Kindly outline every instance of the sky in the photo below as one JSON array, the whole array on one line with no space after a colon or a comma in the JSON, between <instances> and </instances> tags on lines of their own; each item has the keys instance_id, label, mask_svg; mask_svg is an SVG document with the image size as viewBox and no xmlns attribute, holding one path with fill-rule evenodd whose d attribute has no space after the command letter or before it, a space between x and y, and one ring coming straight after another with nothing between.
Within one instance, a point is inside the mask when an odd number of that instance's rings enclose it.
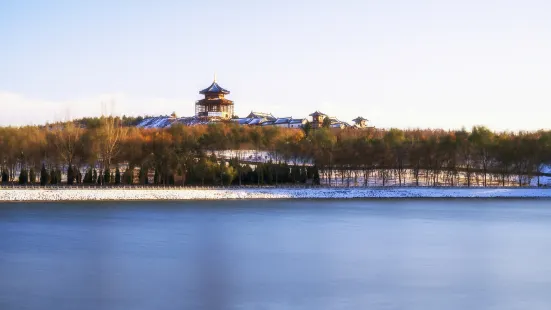
<instances>
[{"instance_id":1,"label":"sky","mask_svg":"<svg viewBox=\"0 0 551 310\"><path fill-rule=\"evenodd\" d=\"M251 111L270 112L277 116L302 118L316 110L349 122L357 116L364 116L376 127L452 129L483 125L495 130L530 130L551 129L551 1L545 0L339 0L234 0L230 1L104 0L87 1L53 0L0 0L0 126L38 124L106 113L118 115L168 115L174 111L180 116L193 116L195 101L202 98L198 91L211 85L215 72L220 86L232 91L228 98L234 100L236 114L243 117Z\"/></svg>"}]
</instances>

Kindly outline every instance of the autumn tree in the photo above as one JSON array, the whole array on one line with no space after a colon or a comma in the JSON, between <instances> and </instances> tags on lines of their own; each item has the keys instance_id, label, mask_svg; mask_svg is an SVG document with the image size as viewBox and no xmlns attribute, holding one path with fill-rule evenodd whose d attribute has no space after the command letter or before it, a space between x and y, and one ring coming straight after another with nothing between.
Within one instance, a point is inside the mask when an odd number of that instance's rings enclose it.
<instances>
[{"instance_id":1,"label":"autumn tree","mask_svg":"<svg viewBox=\"0 0 551 310\"><path fill-rule=\"evenodd\" d=\"M43 164L41 169L40 178L40 185L43 186L47 185L50 181L50 176L44 164Z\"/></svg>"}]
</instances>

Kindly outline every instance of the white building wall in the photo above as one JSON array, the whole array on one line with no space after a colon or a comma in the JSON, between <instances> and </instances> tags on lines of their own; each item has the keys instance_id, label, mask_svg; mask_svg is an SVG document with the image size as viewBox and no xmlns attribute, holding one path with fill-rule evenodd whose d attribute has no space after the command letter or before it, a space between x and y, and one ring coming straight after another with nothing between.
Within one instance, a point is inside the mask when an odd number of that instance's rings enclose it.
<instances>
[{"instance_id":1,"label":"white building wall","mask_svg":"<svg viewBox=\"0 0 551 310\"><path fill-rule=\"evenodd\" d=\"M289 128L289 124L288 123L284 123L282 124L275 124L274 126L285 128Z\"/></svg>"}]
</instances>

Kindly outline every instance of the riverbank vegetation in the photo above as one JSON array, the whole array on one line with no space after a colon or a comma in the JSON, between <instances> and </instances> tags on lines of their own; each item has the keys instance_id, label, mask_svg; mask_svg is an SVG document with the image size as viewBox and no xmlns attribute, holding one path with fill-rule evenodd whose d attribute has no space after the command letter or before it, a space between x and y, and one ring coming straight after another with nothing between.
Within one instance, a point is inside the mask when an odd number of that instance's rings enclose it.
<instances>
[{"instance_id":1,"label":"riverbank vegetation","mask_svg":"<svg viewBox=\"0 0 551 310\"><path fill-rule=\"evenodd\" d=\"M338 184L370 186L376 178L378 185L455 186L526 186L535 178L548 177L540 168L551 163L551 131L526 132L493 132L483 126L453 131L416 129L412 130L389 129L343 130L324 128L314 130L308 127L303 130L260 126L251 127L225 123L188 127L177 125L164 129L142 129L131 126L132 120L104 117L83 122L58 123L45 126L11 127L0 128L0 178L3 183L36 184L149 184L203 185L290 184ZM245 156L244 150L256 152L264 156ZM230 156L220 156L223 151Z\"/></svg>"}]
</instances>

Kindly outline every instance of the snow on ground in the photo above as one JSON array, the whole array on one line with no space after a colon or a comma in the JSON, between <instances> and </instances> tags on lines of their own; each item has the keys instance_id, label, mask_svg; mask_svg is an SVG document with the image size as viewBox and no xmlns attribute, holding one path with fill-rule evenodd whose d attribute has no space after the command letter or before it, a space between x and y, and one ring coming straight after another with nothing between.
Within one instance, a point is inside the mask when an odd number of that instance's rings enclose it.
<instances>
[{"instance_id":1,"label":"snow on ground","mask_svg":"<svg viewBox=\"0 0 551 310\"><path fill-rule=\"evenodd\" d=\"M285 162L290 165L295 165L293 164L302 165L312 165L311 161L299 158L285 159L281 157L276 157L273 152L250 150L225 150L221 151L215 151L216 156L226 159L230 159L236 157L240 158L241 162L251 162L256 163L261 162L266 163L270 161L274 163L281 162Z\"/></svg>"},{"instance_id":2,"label":"snow on ground","mask_svg":"<svg viewBox=\"0 0 551 310\"><path fill-rule=\"evenodd\" d=\"M356 171L356 177L354 177L354 171L350 171L343 178L340 170L334 170L330 185L327 176L327 171L320 170L321 180L321 184L325 186L340 187L364 187L365 178L362 171ZM379 171L374 171L369 174L367 185L372 187L375 186L400 186L397 174L391 174L392 170L389 170L389 175L384 185L381 177L377 172ZM416 186L416 182L412 170L405 169L403 174L402 185L411 186ZM500 176L488 174L487 183L489 187L502 187L502 181ZM465 173L459 173L454 180L454 185L460 185L465 186L467 182ZM473 174L471 178L471 186L475 187L482 186L482 175ZM419 177L419 186L423 186L432 185L432 181L427 182L425 171L421 169ZM551 187L551 177L545 176L539 176L539 186ZM509 186L518 187L518 175L511 175L504 185ZM531 177L531 180L526 177L522 184L528 184L533 187L538 187L538 177ZM440 172L438 185L443 186L449 186L450 182L445 180L445 172ZM541 173L551 174L551 166L543 165L539 168Z\"/></svg>"},{"instance_id":3,"label":"snow on ground","mask_svg":"<svg viewBox=\"0 0 551 310\"><path fill-rule=\"evenodd\" d=\"M257 188L211 189L0 189L0 201L92 201L115 200L119 201L126 200L219 200L242 199L341 199L364 198L551 198L551 189L531 188L439 188L419 187L409 188L402 188Z\"/></svg>"},{"instance_id":4,"label":"snow on ground","mask_svg":"<svg viewBox=\"0 0 551 310\"><path fill-rule=\"evenodd\" d=\"M551 186L551 177L545 176L540 176L539 179L539 183L544 185ZM541 173L551 174L551 166L547 165L542 165L539 170L540 170ZM538 178L536 177L535 177L531 179L530 184L532 186L537 186L538 182Z\"/></svg>"}]
</instances>

